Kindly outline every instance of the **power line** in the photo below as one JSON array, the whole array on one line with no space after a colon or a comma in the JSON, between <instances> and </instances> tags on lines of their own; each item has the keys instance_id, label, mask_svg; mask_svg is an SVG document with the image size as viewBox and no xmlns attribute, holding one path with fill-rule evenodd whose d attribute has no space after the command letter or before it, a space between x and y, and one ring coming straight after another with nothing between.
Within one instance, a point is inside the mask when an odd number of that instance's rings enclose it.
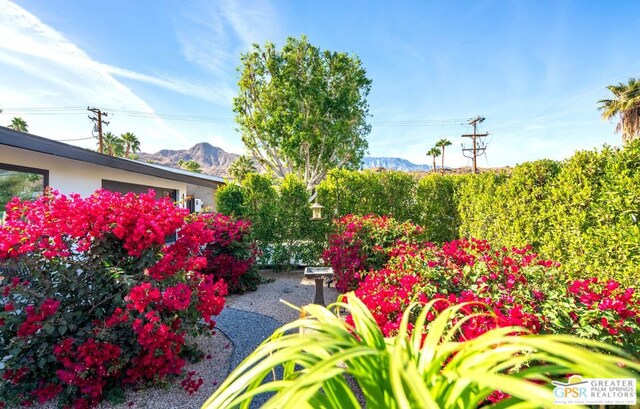
<instances>
[{"instance_id":1,"label":"power line","mask_svg":"<svg viewBox=\"0 0 640 409\"><path fill-rule=\"evenodd\" d=\"M193 115L139 111L120 109L104 108L111 113L128 117L171 120L193 122L226 123L235 123L234 118L228 117L201 116ZM465 125L467 120L458 118L450 119L427 119L405 120L387 120L373 121L371 126L382 127L420 127ZM77 107L71 106L67 107L37 107L4 108L4 113L19 113L23 112L32 115L75 115L84 111L85 107Z\"/></svg>"},{"instance_id":2,"label":"power line","mask_svg":"<svg viewBox=\"0 0 640 409\"><path fill-rule=\"evenodd\" d=\"M463 144L462 152L465 157L472 159L472 171L474 174L477 173L477 157L481 156L485 153L486 149L486 144L481 140L489 134L485 132L486 133L478 134L477 131L477 126L485 120L485 118L479 116L470 120L468 123L473 126L473 134L464 134L460 136L465 137L472 138L472 148L465 148ZM470 152L470 157L464 152Z\"/></svg>"},{"instance_id":3,"label":"power line","mask_svg":"<svg viewBox=\"0 0 640 409\"><path fill-rule=\"evenodd\" d=\"M90 137L83 138L65 139L58 139L54 141L62 142L77 141L93 139L96 139L95 135Z\"/></svg>"},{"instance_id":4,"label":"power line","mask_svg":"<svg viewBox=\"0 0 640 409\"><path fill-rule=\"evenodd\" d=\"M103 154L103 134L102 129L103 123L105 126L109 124L109 122L103 120L102 117L107 117L108 113L104 112L97 108L91 108L87 107L87 111L94 113L96 117L87 116L95 123L94 130L97 126L98 135L99 139L99 152Z\"/></svg>"}]
</instances>

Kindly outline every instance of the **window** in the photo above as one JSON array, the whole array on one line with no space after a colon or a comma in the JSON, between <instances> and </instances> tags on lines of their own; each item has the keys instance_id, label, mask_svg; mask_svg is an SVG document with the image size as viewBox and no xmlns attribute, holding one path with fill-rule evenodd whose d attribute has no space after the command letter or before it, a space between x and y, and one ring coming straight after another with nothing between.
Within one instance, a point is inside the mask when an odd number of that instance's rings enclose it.
<instances>
[{"instance_id":1,"label":"window","mask_svg":"<svg viewBox=\"0 0 640 409\"><path fill-rule=\"evenodd\" d=\"M0 163L0 217L4 216L6 204L14 197L18 197L22 199L31 200L43 194L44 190L48 185L49 174L48 170L39 169L5 164Z\"/></svg>"},{"instance_id":2,"label":"window","mask_svg":"<svg viewBox=\"0 0 640 409\"><path fill-rule=\"evenodd\" d=\"M125 194L131 192L137 194L147 193L150 189L154 191L157 199L168 197L174 202L178 200L178 190L166 188L143 185L102 179L102 188L113 192L117 192ZM176 232L167 236L165 240L166 243L174 242L177 237Z\"/></svg>"}]
</instances>

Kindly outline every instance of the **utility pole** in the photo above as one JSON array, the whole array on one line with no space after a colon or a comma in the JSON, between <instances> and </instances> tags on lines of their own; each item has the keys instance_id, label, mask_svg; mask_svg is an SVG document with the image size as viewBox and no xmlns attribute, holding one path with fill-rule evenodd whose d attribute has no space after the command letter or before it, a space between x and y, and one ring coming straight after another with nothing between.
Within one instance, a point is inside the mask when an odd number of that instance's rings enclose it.
<instances>
[{"instance_id":1,"label":"utility pole","mask_svg":"<svg viewBox=\"0 0 640 409\"><path fill-rule=\"evenodd\" d=\"M485 131L485 133L477 134L477 126L485 120L485 118L479 116L475 118L468 121L469 124L473 126L473 134L464 134L460 136L467 137L472 139L472 148L465 148L463 143L462 147L463 155L468 158L472 159L472 170L474 174L477 173L477 157L482 156L485 152L486 148L486 144L481 139L489 135ZM466 152L471 152L470 157Z\"/></svg>"},{"instance_id":2,"label":"utility pole","mask_svg":"<svg viewBox=\"0 0 640 409\"><path fill-rule=\"evenodd\" d=\"M107 117L108 113L104 112L97 108L93 108L87 107L87 110L97 115L93 117L88 115L88 118L92 120L97 126L99 142L99 153L103 153L103 136L102 125L104 124L105 126L109 124L109 122L102 120L102 116Z\"/></svg>"}]
</instances>

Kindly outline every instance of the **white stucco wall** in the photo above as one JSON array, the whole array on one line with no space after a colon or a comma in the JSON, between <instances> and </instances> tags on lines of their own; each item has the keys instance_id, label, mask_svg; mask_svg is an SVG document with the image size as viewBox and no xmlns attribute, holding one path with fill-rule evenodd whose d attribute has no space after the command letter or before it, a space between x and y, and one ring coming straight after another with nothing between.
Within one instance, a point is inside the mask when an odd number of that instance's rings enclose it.
<instances>
[{"instance_id":1,"label":"white stucco wall","mask_svg":"<svg viewBox=\"0 0 640 409\"><path fill-rule=\"evenodd\" d=\"M182 198L186 193L186 183L126 171L74 160L34 152L22 149L4 146L0 146L0 163L49 170L49 186L65 194L78 193L85 197L102 187L102 179L156 187L168 188L178 190L178 197Z\"/></svg>"}]
</instances>

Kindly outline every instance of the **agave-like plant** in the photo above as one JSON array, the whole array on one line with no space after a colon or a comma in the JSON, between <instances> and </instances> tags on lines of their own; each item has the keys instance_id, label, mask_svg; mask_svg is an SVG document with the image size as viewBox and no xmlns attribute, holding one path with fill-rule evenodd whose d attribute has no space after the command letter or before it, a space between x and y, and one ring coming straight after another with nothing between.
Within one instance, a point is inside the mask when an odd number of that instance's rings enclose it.
<instances>
[{"instance_id":1,"label":"agave-like plant","mask_svg":"<svg viewBox=\"0 0 640 409\"><path fill-rule=\"evenodd\" d=\"M358 384L369 408L457 408L476 408L481 405L491 408L537 408L555 406L550 380L573 374L591 378L635 378L640 371L640 364L622 351L608 345L567 335L529 335L524 328L500 328L492 330L474 339L462 342L456 341L463 320L453 320L461 306L452 306L441 313L425 328L426 315L432 305L427 305L417 316L412 331L410 325L413 305L405 311L398 335L392 338L385 338L366 306L351 293L326 308L316 305L307 305L301 309L304 317L280 328L239 365L202 407L208 409L247 408L255 397L263 393L273 393L262 408L361 408L359 403L345 376L350 375ZM496 389L512 396L494 404L487 399ZM340 310L347 310L353 318L353 327L340 318Z\"/></svg>"}]
</instances>

